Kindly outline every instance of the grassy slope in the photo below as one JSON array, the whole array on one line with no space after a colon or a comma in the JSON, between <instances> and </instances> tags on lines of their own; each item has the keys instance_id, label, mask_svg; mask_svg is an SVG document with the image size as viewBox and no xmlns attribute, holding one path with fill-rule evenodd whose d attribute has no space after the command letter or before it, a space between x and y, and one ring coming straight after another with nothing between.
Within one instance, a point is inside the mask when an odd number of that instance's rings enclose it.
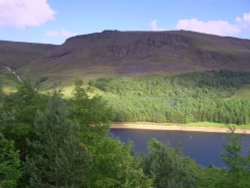
<instances>
[{"instance_id":1,"label":"grassy slope","mask_svg":"<svg viewBox=\"0 0 250 188\"><path fill-rule=\"evenodd\" d=\"M250 85L245 85L242 87L237 91L235 93L233 97L238 98L245 98L250 99Z\"/></svg>"},{"instance_id":2,"label":"grassy slope","mask_svg":"<svg viewBox=\"0 0 250 188\"><path fill-rule=\"evenodd\" d=\"M0 83L2 87L4 93L8 93L13 92L16 90L17 83L18 84L16 79L13 74L10 74L7 70L3 69L0 69L0 77L1 83Z\"/></svg>"}]
</instances>

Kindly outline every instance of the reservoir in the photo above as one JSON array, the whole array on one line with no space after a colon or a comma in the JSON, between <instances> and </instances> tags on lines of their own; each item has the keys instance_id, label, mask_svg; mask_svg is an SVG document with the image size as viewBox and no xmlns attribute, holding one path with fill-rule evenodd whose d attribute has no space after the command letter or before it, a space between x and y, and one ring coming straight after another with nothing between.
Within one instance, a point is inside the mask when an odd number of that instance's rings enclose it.
<instances>
[{"instance_id":1,"label":"reservoir","mask_svg":"<svg viewBox=\"0 0 250 188\"><path fill-rule=\"evenodd\" d=\"M210 164L214 165L218 167L225 167L224 163L220 156L223 151L223 144L226 144L226 138L231 134L225 133L212 133L194 132L172 131L164 131L142 130L120 129L113 129L110 131L112 136L119 138L122 142L127 143L128 141L132 141L134 145L134 149L136 153L147 153L147 144L150 139L155 138L163 142L169 143L174 147L181 143L183 149L183 153L190 157L190 158L194 160L199 164L206 167L210 165ZM250 151L250 135L246 135L240 134L243 150L243 155Z\"/></svg>"}]
</instances>

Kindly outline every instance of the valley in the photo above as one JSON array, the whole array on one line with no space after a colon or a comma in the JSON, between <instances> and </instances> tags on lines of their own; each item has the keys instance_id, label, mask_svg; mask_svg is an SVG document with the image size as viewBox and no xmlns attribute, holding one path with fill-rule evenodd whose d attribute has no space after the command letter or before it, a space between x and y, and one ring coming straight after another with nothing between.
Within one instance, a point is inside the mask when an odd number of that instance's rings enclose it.
<instances>
[{"instance_id":1,"label":"valley","mask_svg":"<svg viewBox=\"0 0 250 188\"><path fill-rule=\"evenodd\" d=\"M176 186L180 181L193 187L206 187L215 182L219 187L237 182L233 179L238 173L234 165L241 161L237 168L242 172L239 181L249 186L249 171L246 167L249 162L249 154L245 155L249 147L250 113L249 89L250 81L250 44L249 40L216 36L185 31L147 32L134 32L105 31L101 32L69 38L61 45L37 44L0 41L0 142L0 157L4 157L7 147L11 154L11 168L15 174L12 187L19 186L48 187L49 173L56 173L50 177L61 179L56 182L66 188L70 181L75 188L81 185L88 187L151 187L158 182L147 169L155 169L156 173L169 171L172 176L166 178L166 183L178 179ZM43 181L34 183L34 177ZM166 166L156 166L163 161ZM10 167L4 158L4 165ZM182 176L187 173L190 177ZM160 180L166 176L159 176ZM59 172L64 174L58 177ZM45 168L41 172L40 167ZM51 186L55 185L53 180Z\"/></svg>"}]
</instances>

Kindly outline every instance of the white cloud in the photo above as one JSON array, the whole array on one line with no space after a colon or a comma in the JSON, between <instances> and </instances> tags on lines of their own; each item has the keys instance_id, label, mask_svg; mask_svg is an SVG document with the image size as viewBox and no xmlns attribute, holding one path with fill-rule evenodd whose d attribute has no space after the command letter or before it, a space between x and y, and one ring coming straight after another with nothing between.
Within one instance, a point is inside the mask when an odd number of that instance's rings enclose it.
<instances>
[{"instance_id":1,"label":"white cloud","mask_svg":"<svg viewBox=\"0 0 250 188\"><path fill-rule=\"evenodd\" d=\"M192 18L194 19L187 19L179 20L176 27L178 29L190 30L200 32L213 34L220 35L232 35L240 33L240 30L238 26L237 25L233 25L227 22L228 21L218 20L212 20L205 22Z\"/></svg>"},{"instance_id":2,"label":"white cloud","mask_svg":"<svg viewBox=\"0 0 250 188\"><path fill-rule=\"evenodd\" d=\"M76 33L62 29L60 30L50 31L49 30L46 34L47 37L62 38L64 39L67 38L77 35Z\"/></svg>"},{"instance_id":3,"label":"white cloud","mask_svg":"<svg viewBox=\"0 0 250 188\"><path fill-rule=\"evenodd\" d=\"M0 28L7 27L12 27L25 29L25 28L33 26L38 26L43 24L50 20L54 19L56 13L55 12L49 5L47 1L48 0L0 0Z\"/></svg>"},{"instance_id":4,"label":"white cloud","mask_svg":"<svg viewBox=\"0 0 250 188\"><path fill-rule=\"evenodd\" d=\"M250 27L250 12L248 13L244 13L242 17L236 17L236 21L239 25L240 26L244 28L249 27Z\"/></svg>"},{"instance_id":5,"label":"white cloud","mask_svg":"<svg viewBox=\"0 0 250 188\"><path fill-rule=\"evenodd\" d=\"M157 20L152 20L150 23L150 27L152 31L162 31L166 29L163 28L158 28L157 24Z\"/></svg>"},{"instance_id":6,"label":"white cloud","mask_svg":"<svg viewBox=\"0 0 250 188\"><path fill-rule=\"evenodd\" d=\"M236 36L241 33L245 31L249 26L250 28L250 12L248 13L244 13L242 17L236 17L235 19L235 23L229 23L228 21L222 20L210 20L205 22L197 19L196 18L190 19L185 19L179 20L176 26L177 29L181 29L194 31L206 33L219 35L224 36Z\"/></svg>"},{"instance_id":7,"label":"white cloud","mask_svg":"<svg viewBox=\"0 0 250 188\"><path fill-rule=\"evenodd\" d=\"M249 25L250 23L250 12L248 13L244 13L243 18L244 22L248 23Z\"/></svg>"}]
</instances>

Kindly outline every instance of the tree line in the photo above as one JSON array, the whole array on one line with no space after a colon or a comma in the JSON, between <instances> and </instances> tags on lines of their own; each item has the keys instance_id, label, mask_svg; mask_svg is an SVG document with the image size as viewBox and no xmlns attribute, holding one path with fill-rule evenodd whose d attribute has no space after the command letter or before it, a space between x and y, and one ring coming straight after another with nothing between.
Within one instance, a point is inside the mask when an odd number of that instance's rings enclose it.
<instances>
[{"instance_id":1,"label":"tree line","mask_svg":"<svg viewBox=\"0 0 250 188\"><path fill-rule=\"evenodd\" d=\"M211 71L199 73L188 73L172 76L157 76L137 77L123 78L119 77L115 78L107 78L88 82L91 87L102 91L104 97L112 107L115 113L113 121L121 121L125 122L138 121L163 122L178 123L201 122L205 121L241 125L250 123L250 101L246 98L234 97L235 92L245 85L250 84L250 73L226 71Z\"/></svg>"},{"instance_id":2,"label":"tree line","mask_svg":"<svg viewBox=\"0 0 250 188\"><path fill-rule=\"evenodd\" d=\"M136 187L140 188L155 187L159 188L206 187L249 187L250 167L250 154L242 156L239 137L233 135L229 141L222 156L229 168L220 169L213 166L206 168L199 165L184 155L180 147L174 148L170 145L154 139L149 142L148 151L144 156L134 154L132 143L125 145L116 138L109 136L109 125L114 116L112 110L103 98L96 96L90 98L82 85L82 81L76 80L72 99L67 100L63 99L60 91L55 91L50 94L42 94L28 82L22 82L16 92L6 95L0 91L0 187L7 188L16 187L63 188L101 188L110 187L132 188Z\"/></svg>"}]
</instances>

